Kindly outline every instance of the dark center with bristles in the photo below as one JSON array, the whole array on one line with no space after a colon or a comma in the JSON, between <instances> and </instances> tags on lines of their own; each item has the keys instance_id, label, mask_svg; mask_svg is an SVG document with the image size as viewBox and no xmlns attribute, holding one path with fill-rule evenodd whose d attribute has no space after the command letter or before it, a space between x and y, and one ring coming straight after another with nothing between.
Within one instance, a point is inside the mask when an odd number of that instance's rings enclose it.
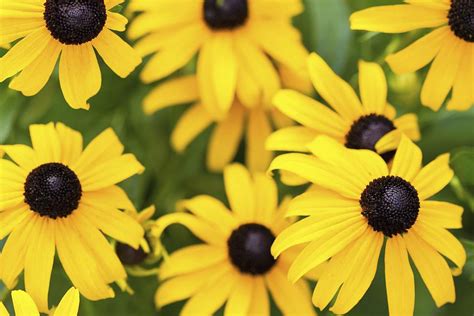
<instances>
[{"instance_id":1,"label":"dark center with bristles","mask_svg":"<svg viewBox=\"0 0 474 316\"><path fill-rule=\"evenodd\" d=\"M229 255L232 263L243 273L254 275L258 275L266 273L272 268L276 261L271 254L270 249L275 237L271 231L266 227L259 224L252 223L242 225L233 231L227 242Z\"/></svg>"},{"instance_id":2,"label":"dark center with bristles","mask_svg":"<svg viewBox=\"0 0 474 316\"><path fill-rule=\"evenodd\" d=\"M148 254L144 251L142 247L135 249L128 245L123 243L117 242L115 247L116 253L121 262L125 265L137 265L141 263L146 259Z\"/></svg>"},{"instance_id":3,"label":"dark center with bristles","mask_svg":"<svg viewBox=\"0 0 474 316\"><path fill-rule=\"evenodd\" d=\"M365 116L360 117L357 121L353 123L349 131L346 136L346 141L345 145L347 148L358 149L366 149L376 151L375 148L376 143L386 134L395 129L393 122L384 116L376 114L370 114ZM386 162L390 161L393 157L395 152L391 151L381 155Z\"/></svg>"},{"instance_id":4,"label":"dark center with bristles","mask_svg":"<svg viewBox=\"0 0 474 316\"><path fill-rule=\"evenodd\" d=\"M374 180L369 183L363 192L359 201L362 208L362 215L366 217L370 226L376 231L381 232L388 237L406 232L415 222L417 218L420 206L418 194L415 188L409 183L403 179L397 176L385 176Z\"/></svg>"},{"instance_id":5,"label":"dark center with bristles","mask_svg":"<svg viewBox=\"0 0 474 316\"><path fill-rule=\"evenodd\" d=\"M60 163L48 163L40 166L31 171L27 177L24 186L24 192L25 202L29 205L31 210L36 212L43 216L47 216L54 219L58 217L66 217L76 210L82 195L82 190L80 182L78 178L74 172L66 166Z\"/></svg>"},{"instance_id":6,"label":"dark center with bristles","mask_svg":"<svg viewBox=\"0 0 474 316\"><path fill-rule=\"evenodd\" d=\"M221 29L233 29L243 25L246 21L248 17L248 0L204 0L203 12L205 21L210 28L218 30Z\"/></svg>"},{"instance_id":7,"label":"dark center with bristles","mask_svg":"<svg viewBox=\"0 0 474 316\"><path fill-rule=\"evenodd\" d=\"M104 27L107 17L105 4L103 0L46 0L45 7L44 18L48 29L53 37L63 44L72 45L78 45L88 42L97 37Z\"/></svg>"},{"instance_id":8,"label":"dark center with bristles","mask_svg":"<svg viewBox=\"0 0 474 316\"><path fill-rule=\"evenodd\" d=\"M452 0L451 5L448 16L449 20L449 24L452 30L456 36L468 42L474 42L474 0Z\"/></svg>"}]
</instances>

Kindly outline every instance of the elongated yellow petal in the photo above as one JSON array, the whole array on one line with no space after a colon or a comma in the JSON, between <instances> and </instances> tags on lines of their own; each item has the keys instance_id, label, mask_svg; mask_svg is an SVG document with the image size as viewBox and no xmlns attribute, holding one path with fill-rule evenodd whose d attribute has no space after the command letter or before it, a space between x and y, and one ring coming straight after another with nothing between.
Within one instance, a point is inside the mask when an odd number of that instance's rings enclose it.
<instances>
[{"instance_id":1,"label":"elongated yellow petal","mask_svg":"<svg viewBox=\"0 0 474 316\"><path fill-rule=\"evenodd\" d=\"M411 141L406 136L402 136L401 140L394 158L390 174L401 177L407 181L411 182L419 172L421 167L422 161L422 153L420 149Z\"/></svg>"},{"instance_id":2,"label":"elongated yellow petal","mask_svg":"<svg viewBox=\"0 0 474 316\"><path fill-rule=\"evenodd\" d=\"M275 151L304 152L308 152L307 145L316 138L317 133L311 129L303 126L293 126L280 129L274 132L266 139L265 146L267 150Z\"/></svg>"},{"instance_id":3,"label":"elongated yellow petal","mask_svg":"<svg viewBox=\"0 0 474 316\"><path fill-rule=\"evenodd\" d=\"M76 316L78 312L79 307L80 295L78 290L74 288L70 288L63 297L60 302L56 308L54 312L54 316Z\"/></svg>"},{"instance_id":4,"label":"elongated yellow petal","mask_svg":"<svg viewBox=\"0 0 474 316\"><path fill-rule=\"evenodd\" d=\"M374 113L383 115L387 100L387 84L384 72L380 65L363 61L359 61L359 84L361 99L364 107L368 114Z\"/></svg>"},{"instance_id":5,"label":"elongated yellow petal","mask_svg":"<svg viewBox=\"0 0 474 316\"><path fill-rule=\"evenodd\" d=\"M60 144L61 148L61 162L66 165L72 165L80 156L82 152L83 148L83 139L81 133L78 132L68 127L61 123L56 123L56 129Z\"/></svg>"},{"instance_id":6,"label":"elongated yellow petal","mask_svg":"<svg viewBox=\"0 0 474 316\"><path fill-rule=\"evenodd\" d=\"M387 290L387 296L389 313L394 316L413 315L413 311L415 307L415 282L413 278L413 271L411 270L410 263L408 260L408 255L403 238L399 235L397 235L387 239L387 244L385 248L385 279Z\"/></svg>"},{"instance_id":7,"label":"elongated yellow petal","mask_svg":"<svg viewBox=\"0 0 474 316\"><path fill-rule=\"evenodd\" d=\"M460 206L451 203L438 201L420 201L420 211L418 216L418 220L425 221L438 226L446 228L462 228L462 218L463 208Z\"/></svg>"},{"instance_id":8,"label":"elongated yellow petal","mask_svg":"<svg viewBox=\"0 0 474 316\"><path fill-rule=\"evenodd\" d=\"M420 200L423 200L428 198L439 192L442 189L449 183L453 176L453 172L449 165L450 154L444 154L439 156L434 160L424 167L421 170L416 176L411 183L417 189Z\"/></svg>"},{"instance_id":9,"label":"elongated yellow petal","mask_svg":"<svg viewBox=\"0 0 474 316\"><path fill-rule=\"evenodd\" d=\"M232 210L237 215L239 219L247 221L255 218L255 198L254 185L250 175L247 169L241 165L237 164L232 164L224 169L224 179L226 194Z\"/></svg>"},{"instance_id":10,"label":"elongated yellow petal","mask_svg":"<svg viewBox=\"0 0 474 316\"><path fill-rule=\"evenodd\" d=\"M28 172L35 168L37 165L36 158L36 154L32 148L28 146L19 144L17 145L1 145L0 150L4 151L9 157L23 169Z\"/></svg>"},{"instance_id":11,"label":"elongated yellow petal","mask_svg":"<svg viewBox=\"0 0 474 316\"><path fill-rule=\"evenodd\" d=\"M253 292L253 278L249 275L241 275L231 291L224 310L224 316L241 315L248 315L251 303Z\"/></svg>"},{"instance_id":12,"label":"elongated yellow petal","mask_svg":"<svg viewBox=\"0 0 474 316\"><path fill-rule=\"evenodd\" d=\"M255 173L254 176L254 186L256 202L255 203L255 220L262 223L268 223L270 226L278 206L278 189L276 184L274 180L270 177L262 173Z\"/></svg>"},{"instance_id":13,"label":"elongated yellow petal","mask_svg":"<svg viewBox=\"0 0 474 316\"><path fill-rule=\"evenodd\" d=\"M36 306L34 302L30 296L25 292L21 290L15 290L17 291L12 291L12 298L13 304L15 311L15 315L20 316L38 316L40 315Z\"/></svg>"},{"instance_id":14,"label":"elongated yellow petal","mask_svg":"<svg viewBox=\"0 0 474 316\"><path fill-rule=\"evenodd\" d=\"M29 130L32 143L32 147L33 147L36 153L38 163L61 162L61 146L58 133L53 123L47 124L33 124L29 126Z\"/></svg>"},{"instance_id":15,"label":"elongated yellow petal","mask_svg":"<svg viewBox=\"0 0 474 316\"><path fill-rule=\"evenodd\" d=\"M272 127L269 120L268 115L262 108L255 108L250 111L248 119L248 127L246 137L246 163L250 171L254 172L258 171L263 172L267 169L273 156L271 152L265 149L265 141L272 131Z\"/></svg>"},{"instance_id":16,"label":"elongated yellow petal","mask_svg":"<svg viewBox=\"0 0 474 316\"><path fill-rule=\"evenodd\" d=\"M263 278L253 278L253 294L251 303L249 308L248 315L255 315L270 316L270 305L268 293Z\"/></svg>"}]
</instances>

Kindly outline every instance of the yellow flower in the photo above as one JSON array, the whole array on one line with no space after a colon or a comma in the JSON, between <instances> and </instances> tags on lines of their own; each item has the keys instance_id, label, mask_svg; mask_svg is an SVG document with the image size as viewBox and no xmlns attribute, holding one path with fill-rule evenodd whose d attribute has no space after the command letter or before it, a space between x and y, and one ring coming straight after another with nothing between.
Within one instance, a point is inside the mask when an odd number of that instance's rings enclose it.
<instances>
[{"instance_id":1,"label":"yellow flower","mask_svg":"<svg viewBox=\"0 0 474 316\"><path fill-rule=\"evenodd\" d=\"M284 67L295 75L304 78L306 74L304 64L308 53L302 44L299 31L291 25L291 18L302 12L303 8L300 0L198 0L194 1L184 0L173 0L151 1L132 0L128 9L137 12L143 12L132 22L127 34L133 39L142 38L135 47L143 56L154 53L141 74L142 81L149 83L164 77L183 67L198 53L197 64L197 84L201 90L203 104L214 117L222 119L231 108L236 94L242 103L248 106L270 103L271 98L280 86L279 68Z\"/></svg>"},{"instance_id":2,"label":"yellow flower","mask_svg":"<svg viewBox=\"0 0 474 316\"><path fill-rule=\"evenodd\" d=\"M196 76L189 75L166 82L154 88L145 98L143 104L144 110L147 114L151 114L158 110L179 104L195 102L190 108L186 110L178 122L171 136L172 147L179 152L183 152L190 143L200 134L210 126L214 125L207 150L207 167L212 171L220 171L232 161L237 152L242 139L246 138L246 161L251 171L265 171L272 158L271 152L265 150L264 144L266 139L273 130L273 125L280 127L290 125L292 122L271 105L265 106L260 105L250 108L235 100L227 115L221 120L216 120L200 99Z\"/></svg>"},{"instance_id":3,"label":"yellow flower","mask_svg":"<svg viewBox=\"0 0 474 316\"><path fill-rule=\"evenodd\" d=\"M0 145L12 161L0 158L0 240L8 236L1 256L2 266L0 276L8 288L13 287L19 274L24 270L25 287L43 313L48 310L48 293L52 267L56 249L62 266L76 288L88 299L95 300L113 297L115 293L107 284L126 278L125 270L103 233L119 241L137 248L144 234L143 228L131 217L120 211L129 205L127 194L115 184L143 171L143 167L132 154L123 154L124 147L111 129L107 129L98 136L83 150L82 135L60 123L43 125L30 125L31 147L24 145Z\"/></svg>"},{"instance_id":4,"label":"yellow flower","mask_svg":"<svg viewBox=\"0 0 474 316\"><path fill-rule=\"evenodd\" d=\"M474 29L473 18L474 2L467 0L415 0L405 4L397 5L374 7L354 13L351 17L351 28L357 30L365 30L389 33L400 33L425 28L434 29L431 32L404 49L387 57L387 61L395 73L406 73L413 72L422 68L433 61L422 89L421 98L422 104L436 111L439 109L452 89L452 97L447 106L447 110L468 110L474 103L474 91L472 83L474 76Z\"/></svg>"},{"instance_id":5,"label":"yellow flower","mask_svg":"<svg viewBox=\"0 0 474 316\"><path fill-rule=\"evenodd\" d=\"M15 312L15 316L38 316L40 315L37 307L31 297L25 292L21 290L16 290L12 292L12 299ZM79 306L80 296L78 291L74 288L70 288L66 293L61 300L59 304L53 311L51 315L56 316L76 316L78 312ZM9 316L9 314L2 302L0 302L0 316Z\"/></svg>"},{"instance_id":6,"label":"yellow flower","mask_svg":"<svg viewBox=\"0 0 474 316\"><path fill-rule=\"evenodd\" d=\"M327 135L332 137L349 148L358 149L369 149L377 152L387 161L391 160L403 134L417 141L420 137L416 114L406 114L396 118L396 110L387 103L387 85L385 76L382 69L378 64L359 61L359 83L361 102L351 86L335 74L319 55L312 53L308 60L308 66L311 79L316 90L327 102L332 109L311 98L291 90L281 90L274 96L273 103L281 112L303 125L287 127L272 134L267 140L266 145L267 149L277 151L289 151L308 152L307 145L318 135Z\"/></svg>"},{"instance_id":7,"label":"yellow flower","mask_svg":"<svg viewBox=\"0 0 474 316\"><path fill-rule=\"evenodd\" d=\"M323 310L336 295L337 299L331 309L335 314L344 314L350 311L364 295L373 280L382 246L386 239L384 264L387 295L390 315L412 315L415 301L415 288L412 270L409 261L409 255L438 307L446 303L455 301L455 292L452 273L459 274L466 261L466 254L460 242L446 228L461 228L461 217L463 210L460 206L445 202L427 200L448 184L454 174L449 165L449 154L441 155L423 168L421 150L403 135L390 170L379 155L367 150L349 150L328 136L319 136L309 147L314 156L297 153L286 154L278 157L272 162L271 170L278 169L288 170L316 184L313 189L295 198L289 205L287 216L307 216L300 221L284 230L276 239L272 247L272 254L277 256L286 249L302 243L309 243L291 265L288 275L290 281L295 281L317 265L330 259L319 280L313 295L313 303ZM452 272L443 256L451 260L457 267Z\"/></svg>"},{"instance_id":8,"label":"yellow flower","mask_svg":"<svg viewBox=\"0 0 474 316\"><path fill-rule=\"evenodd\" d=\"M73 108L89 109L87 100L99 92L101 84L101 73L94 50L95 49L110 68L121 77L126 77L141 62L141 58L133 49L111 30L124 31L127 19L118 13L109 11L124 0L19 0L15 1L3 1L0 5L0 14L2 18L2 26L0 30L0 45L22 38L0 60L0 82L20 72L10 83L10 88L20 91L27 96L35 95L44 87L54 69L57 60L59 59L59 78L62 91L66 101Z\"/></svg>"},{"instance_id":9,"label":"yellow flower","mask_svg":"<svg viewBox=\"0 0 474 316\"><path fill-rule=\"evenodd\" d=\"M299 251L298 247L287 250L279 259L275 260L270 253L270 247L276 235L291 223L283 217L286 210L287 199L278 206L278 194L275 182L263 173L257 173L252 176L243 166L236 164L224 168L224 183L231 211L220 201L210 196L202 195L182 202L181 207L191 213L179 212L166 215L157 220L158 234L171 224L180 223L205 243L186 247L171 254L161 266L159 276L165 282L160 285L155 297L158 307L189 298L180 315L211 315L226 303L224 315L270 315L269 291L280 310L286 315L315 315L310 302L310 293L307 284L303 280L291 285L286 276L288 267ZM316 274L321 271L321 266L311 272Z\"/></svg>"}]
</instances>

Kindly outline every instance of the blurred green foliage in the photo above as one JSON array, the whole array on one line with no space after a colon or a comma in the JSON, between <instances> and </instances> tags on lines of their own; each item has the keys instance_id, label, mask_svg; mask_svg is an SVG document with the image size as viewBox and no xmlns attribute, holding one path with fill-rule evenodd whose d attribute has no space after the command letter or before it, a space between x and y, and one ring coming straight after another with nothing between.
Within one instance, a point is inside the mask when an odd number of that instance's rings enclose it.
<instances>
[{"instance_id":1,"label":"blurred green foliage","mask_svg":"<svg viewBox=\"0 0 474 316\"><path fill-rule=\"evenodd\" d=\"M129 152L135 153L147 169L143 175L134 177L123 184L139 209L155 203L159 215L173 211L176 200L199 194L209 194L225 200L221 175L207 172L204 164L206 144L210 133L204 133L182 154L174 153L169 144L169 135L185 106L165 109L148 118L141 110L141 100L153 85L146 86L138 80L139 69L123 81L102 64L102 88L98 95L91 99L91 111L76 111L69 108L61 95L57 70L47 85L38 95L28 98L7 88L8 82L0 83L0 143L28 143L28 124L61 121L82 132L87 142L107 127L114 127ZM342 77L357 86L357 60L377 61L384 65L389 83L389 100L397 109L399 113L414 112L418 114L423 138L419 143L423 151L425 163L443 152L452 152L451 164L457 175L456 180L434 198L450 201L464 206L463 230L453 232L464 239L469 258L463 275L455 278L457 297L456 303L437 309L426 288L416 271L416 296L415 315L453 315L460 316L473 314L474 288L474 215L473 211L474 181L474 108L467 112L448 112L443 110L435 113L421 106L419 100L421 83L426 74L426 69L415 74L395 76L383 61L387 54L404 46L418 36L420 32L398 35L388 35L350 31L348 20L350 13L369 6L402 2L397 0L305 0L306 11L294 21L302 32L307 49L320 53ZM159 281L154 277L140 278L131 277L129 281L136 294L131 296L116 289L116 298L93 303L81 297L80 315L176 315L182 304L174 304L161 311L155 311L153 298ZM387 307L382 258L378 272L370 290L349 315L387 315ZM56 261L51 287L50 304L56 304L71 284ZM170 228L165 240L168 250L197 241L183 228ZM290 192L289 188L280 185L282 195ZM292 189L291 193L301 192L304 188ZM242 151L237 158L243 161ZM321 315L332 315L327 310ZM11 309L9 296L6 302Z\"/></svg>"}]
</instances>

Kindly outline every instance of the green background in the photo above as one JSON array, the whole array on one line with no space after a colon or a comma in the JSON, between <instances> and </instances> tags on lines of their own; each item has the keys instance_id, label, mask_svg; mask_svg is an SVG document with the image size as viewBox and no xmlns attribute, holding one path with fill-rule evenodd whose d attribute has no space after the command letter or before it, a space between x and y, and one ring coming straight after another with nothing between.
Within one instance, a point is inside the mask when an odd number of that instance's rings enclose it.
<instances>
[{"instance_id":1,"label":"green background","mask_svg":"<svg viewBox=\"0 0 474 316\"><path fill-rule=\"evenodd\" d=\"M122 183L139 209L155 203L159 214L173 212L176 200L200 194L209 194L225 200L221 174L207 173L204 162L209 130L197 138L183 154L174 153L169 144L170 133L186 106L165 109L148 118L141 110L141 100L155 84L146 86L138 80L139 69L126 79L120 79L101 62L103 81L99 94L90 100L92 106L90 111L75 111L68 107L61 94L56 71L46 86L38 95L28 98L8 88L8 82L0 83L0 143L10 144L21 143L29 144L28 124L60 121L82 132L87 143L103 129L111 126L118 133L128 152L133 152L146 167L146 172ZM463 230L453 231L465 244L469 257L463 275L455 278L457 300L455 304L448 304L438 310L415 269L416 287L415 315L473 315L474 311L474 244L468 240L474 240L474 216L473 212L474 178L474 108L466 112L449 112L442 110L436 113L420 105L419 96L422 80L426 75L427 67L415 74L395 76L383 61L387 54L405 46L419 36L423 31L399 35L389 35L350 31L348 19L351 12L377 4L401 3L393 0L305 0L305 13L295 18L295 24L301 29L307 48L322 55L337 73L356 87L357 83L357 60L377 61L383 64L389 81L389 101L397 108L398 113L415 112L419 117L422 138L419 144L423 151L425 163L444 152L452 152L451 164L460 182L445 189L434 198L464 205ZM136 292L133 297L116 289L116 298L92 303L81 297L80 315L176 315L183 303L170 305L161 311L156 311L153 304L153 297L159 281L154 276L145 278L130 277L129 282ZM361 302L348 315L384 315L388 313L382 259L380 259L376 278ZM71 285L56 259L51 286L50 304L57 304L60 298ZM168 249L174 249L197 241L186 229L172 227L166 234L165 243ZM241 148L237 160L242 162L244 156ZM282 195L291 191L280 185ZM7 307L12 308L9 294L6 299ZM301 193L304 188L295 188L291 193ZM331 315L327 310L318 314ZM176 75L191 70L191 66ZM273 305L274 315L279 313Z\"/></svg>"}]
</instances>

